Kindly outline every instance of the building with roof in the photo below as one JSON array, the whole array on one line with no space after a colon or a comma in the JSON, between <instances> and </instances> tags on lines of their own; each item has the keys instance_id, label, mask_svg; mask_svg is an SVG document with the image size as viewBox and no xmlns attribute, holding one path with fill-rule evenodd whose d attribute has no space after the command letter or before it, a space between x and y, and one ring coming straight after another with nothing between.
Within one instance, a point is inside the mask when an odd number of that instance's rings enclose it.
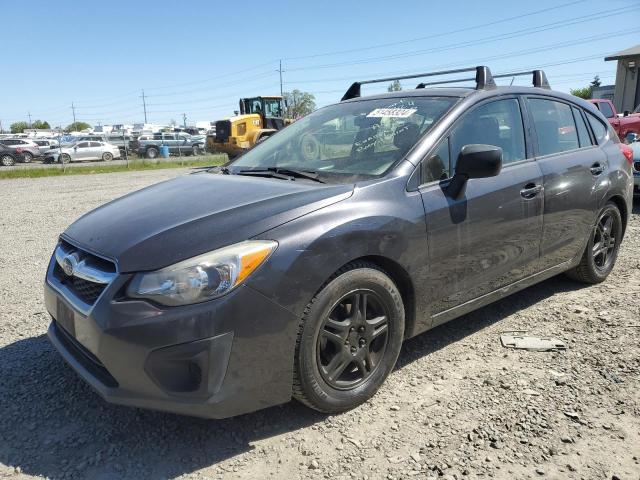
<instances>
[{"instance_id":1,"label":"building with roof","mask_svg":"<svg viewBox=\"0 0 640 480\"><path fill-rule=\"evenodd\" d=\"M619 112L632 111L640 104L640 82L638 78L640 63L640 44L639 44L605 58L605 61L617 60L617 65L615 89L613 102Z\"/></svg>"}]
</instances>

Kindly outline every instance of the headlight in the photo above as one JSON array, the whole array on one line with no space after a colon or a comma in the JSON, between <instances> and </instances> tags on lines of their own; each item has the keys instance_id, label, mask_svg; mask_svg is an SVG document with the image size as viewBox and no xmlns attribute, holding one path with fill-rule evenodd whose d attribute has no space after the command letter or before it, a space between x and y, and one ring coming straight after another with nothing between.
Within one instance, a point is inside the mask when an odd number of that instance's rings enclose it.
<instances>
[{"instance_id":1,"label":"headlight","mask_svg":"<svg viewBox=\"0 0 640 480\"><path fill-rule=\"evenodd\" d=\"M216 298L227 293L240 284L260 265L264 262L277 246L277 242L268 240L256 240L243 242L219 249L178 263L157 271L137 274L126 291L129 297L150 299L164 305L173 306L197 303Z\"/></svg>"}]
</instances>

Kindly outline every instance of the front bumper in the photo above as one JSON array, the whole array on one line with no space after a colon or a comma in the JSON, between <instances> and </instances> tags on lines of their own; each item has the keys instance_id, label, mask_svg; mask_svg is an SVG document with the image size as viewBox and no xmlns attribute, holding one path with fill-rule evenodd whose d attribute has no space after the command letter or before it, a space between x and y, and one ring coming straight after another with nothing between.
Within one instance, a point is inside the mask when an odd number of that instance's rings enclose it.
<instances>
[{"instance_id":1,"label":"front bumper","mask_svg":"<svg viewBox=\"0 0 640 480\"><path fill-rule=\"evenodd\" d=\"M56 261L52 258L45 283L45 305L53 319L48 332L49 339L63 357L105 400L114 403L209 418L222 418L249 412L289 401L291 394L293 355L298 320L293 314L250 287L242 286L221 298L200 304L182 307L160 308L143 301L121 299L121 293L132 275L120 274L103 291L93 305L88 305L74 295L53 273Z\"/></svg>"}]
</instances>

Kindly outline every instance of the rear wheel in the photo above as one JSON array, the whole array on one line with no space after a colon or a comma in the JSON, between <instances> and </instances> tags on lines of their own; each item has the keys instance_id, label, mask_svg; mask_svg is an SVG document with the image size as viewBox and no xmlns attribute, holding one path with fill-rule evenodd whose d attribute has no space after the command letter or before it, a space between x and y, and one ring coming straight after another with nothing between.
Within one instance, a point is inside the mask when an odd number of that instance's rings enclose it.
<instances>
[{"instance_id":1,"label":"rear wheel","mask_svg":"<svg viewBox=\"0 0 640 480\"><path fill-rule=\"evenodd\" d=\"M382 384L395 365L404 336L404 308L399 291L391 279L374 265L358 262L345 267L318 293L307 307L299 331L296 347L293 394L295 398L312 408L325 413L337 413L353 408L371 398Z\"/></svg>"},{"instance_id":2,"label":"rear wheel","mask_svg":"<svg viewBox=\"0 0 640 480\"><path fill-rule=\"evenodd\" d=\"M11 155L7 154L3 154L0 158L0 163L4 166L11 166L15 165L15 160Z\"/></svg>"},{"instance_id":3,"label":"rear wheel","mask_svg":"<svg viewBox=\"0 0 640 480\"><path fill-rule=\"evenodd\" d=\"M152 159L154 159L158 157L159 153L158 149L157 149L153 147L147 149L146 154L147 158Z\"/></svg>"},{"instance_id":4,"label":"rear wheel","mask_svg":"<svg viewBox=\"0 0 640 480\"><path fill-rule=\"evenodd\" d=\"M33 159L33 154L29 152L25 151L24 153L23 151L23 162L26 163L30 163Z\"/></svg>"},{"instance_id":5,"label":"rear wheel","mask_svg":"<svg viewBox=\"0 0 640 480\"><path fill-rule=\"evenodd\" d=\"M599 283L605 280L615 265L622 237L622 221L620 212L614 203L608 202L599 214L590 236L588 243L578 266L566 273L569 277L580 282L592 284Z\"/></svg>"},{"instance_id":6,"label":"rear wheel","mask_svg":"<svg viewBox=\"0 0 640 480\"><path fill-rule=\"evenodd\" d=\"M102 156L102 160L106 162L113 160L113 154L108 152L104 152Z\"/></svg>"}]
</instances>

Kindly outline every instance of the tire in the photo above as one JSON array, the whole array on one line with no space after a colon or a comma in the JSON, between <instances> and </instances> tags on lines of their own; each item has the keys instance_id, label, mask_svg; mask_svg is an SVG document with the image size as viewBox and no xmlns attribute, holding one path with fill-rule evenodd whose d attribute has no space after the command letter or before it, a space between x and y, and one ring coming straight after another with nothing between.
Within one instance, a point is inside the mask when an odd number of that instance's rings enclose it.
<instances>
[{"instance_id":1,"label":"tire","mask_svg":"<svg viewBox=\"0 0 640 480\"><path fill-rule=\"evenodd\" d=\"M32 162L33 158L34 158L32 153L26 151L24 152L23 153L23 161L24 163L28 163Z\"/></svg>"},{"instance_id":2,"label":"tire","mask_svg":"<svg viewBox=\"0 0 640 480\"><path fill-rule=\"evenodd\" d=\"M102 158L103 161L108 162L112 160L113 160L113 154L108 152L104 152L106 153L103 153Z\"/></svg>"},{"instance_id":3,"label":"tire","mask_svg":"<svg viewBox=\"0 0 640 480\"><path fill-rule=\"evenodd\" d=\"M146 157L150 159L154 159L158 157L159 155L159 151L158 149L154 147L151 147L147 149L146 153Z\"/></svg>"},{"instance_id":4,"label":"tire","mask_svg":"<svg viewBox=\"0 0 640 480\"><path fill-rule=\"evenodd\" d=\"M70 155L68 154L64 153L59 156L59 162L64 164L69 163L70 163L71 159Z\"/></svg>"},{"instance_id":5,"label":"tire","mask_svg":"<svg viewBox=\"0 0 640 480\"><path fill-rule=\"evenodd\" d=\"M201 148L197 145L195 145L193 146L192 155L195 156L199 156L201 154L200 149Z\"/></svg>"},{"instance_id":6,"label":"tire","mask_svg":"<svg viewBox=\"0 0 640 480\"><path fill-rule=\"evenodd\" d=\"M307 406L324 413L339 413L354 408L371 398L383 383L392 370L398 358L404 335L404 308L400 293L391 279L375 265L364 262L354 262L341 269L325 285L306 307L299 329L296 344L293 383L293 397ZM366 304L364 320L361 313ZM360 306L354 313L355 305Z\"/></svg>"},{"instance_id":7,"label":"tire","mask_svg":"<svg viewBox=\"0 0 640 480\"><path fill-rule=\"evenodd\" d=\"M595 284L604 281L610 273L614 266L617 258L622 237L622 221L619 209L613 202L608 202L599 213L595 224L591 232L587 246L578 265L566 273L573 280L588 284Z\"/></svg>"},{"instance_id":8,"label":"tire","mask_svg":"<svg viewBox=\"0 0 640 480\"><path fill-rule=\"evenodd\" d=\"M0 164L3 166L7 166L7 167L15 165L15 161L14 157L8 154L3 154L0 158Z\"/></svg>"}]
</instances>

